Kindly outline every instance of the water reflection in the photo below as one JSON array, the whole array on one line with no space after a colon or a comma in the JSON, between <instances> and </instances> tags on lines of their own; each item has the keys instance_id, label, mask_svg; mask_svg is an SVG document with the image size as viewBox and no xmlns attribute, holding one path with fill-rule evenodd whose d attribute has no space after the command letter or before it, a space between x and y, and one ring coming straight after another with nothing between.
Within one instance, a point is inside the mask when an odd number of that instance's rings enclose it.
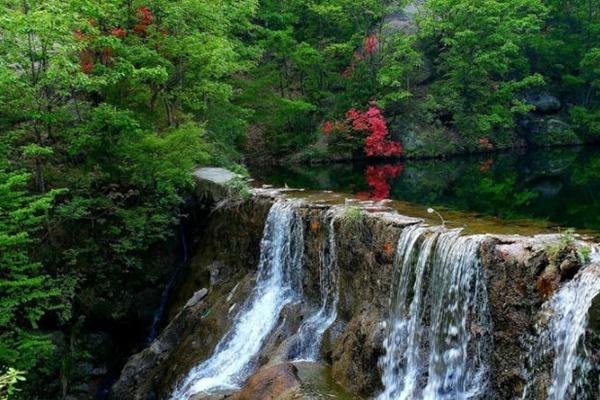
<instances>
[{"instance_id":1,"label":"water reflection","mask_svg":"<svg viewBox=\"0 0 600 400\"><path fill-rule=\"evenodd\" d=\"M390 198L390 190L392 181L399 177L403 170L403 163L396 163L398 164L373 165L367 166L365 174L365 179L369 187L369 191L365 192L360 192L356 194L356 198L363 199L381 200Z\"/></svg>"},{"instance_id":2,"label":"water reflection","mask_svg":"<svg viewBox=\"0 0 600 400\"><path fill-rule=\"evenodd\" d=\"M253 174L266 183L317 190L330 190L351 193L361 198L380 199L389 198L412 202L429 207L439 207L472 212L509 220L527 218L549 221L557 225L589 229L600 232L600 148L560 148L534 151L522 154L506 153L493 155L462 157L443 160L407 161L403 163L371 164L361 163L308 166L281 167Z\"/></svg>"}]
</instances>

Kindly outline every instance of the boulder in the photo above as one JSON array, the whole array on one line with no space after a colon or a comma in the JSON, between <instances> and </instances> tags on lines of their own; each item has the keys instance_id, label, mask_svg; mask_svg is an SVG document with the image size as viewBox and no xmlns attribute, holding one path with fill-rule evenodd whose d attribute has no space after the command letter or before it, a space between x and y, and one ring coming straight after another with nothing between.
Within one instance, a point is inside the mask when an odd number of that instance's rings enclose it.
<instances>
[{"instance_id":1,"label":"boulder","mask_svg":"<svg viewBox=\"0 0 600 400\"><path fill-rule=\"evenodd\" d=\"M417 28L413 17L402 11L396 13L390 14L385 16L382 23L382 34L389 35L400 32L406 34L413 34L417 32Z\"/></svg>"},{"instance_id":2,"label":"boulder","mask_svg":"<svg viewBox=\"0 0 600 400\"><path fill-rule=\"evenodd\" d=\"M382 35L388 35L400 32L407 34L415 34L418 28L415 22L415 17L418 12L418 8L425 0L413 0L403 7L398 11L385 15L382 22Z\"/></svg>"},{"instance_id":3,"label":"boulder","mask_svg":"<svg viewBox=\"0 0 600 400\"><path fill-rule=\"evenodd\" d=\"M541 116L533 114L529 114L520 118L517 122L517 129L519 134L529 143L538 146L548 146L574 144L581 144L581 140L575 133L570 125L558 118Z\"/></svg>"},{"instance_id":4,"label":"boulder","mask_svg":"<svg viewBox=\"0 0 600 400\"><path fill-rule=\"evenodd\" d=\"M299 387L300 383L297 367L290 363L284 363L276 365L264 367L250 377L242 389L231 397L231 400L273 400L282 399L289 392Z\"/></svg>"},{"instance_id":5,"label":"boulder","mask_svg":"<svg viewBox=\"0 0 600 400\"><path fill-rule=\"evenodd\" d=\"M385 337L385 325L378 310L374 307L368 307L350 321L342 335L334 344L332 355L332 374L335 380L352 392L363 395L371 395L378 392L381 388L381 371L377 367L379 358L384 354L383 342Z\"/></svg>"},{"instance_id":6,"label":"boulder","mask_svg":"<svg viewBox=\"0 0 600 400\"><path fill-rule=\"evenodd\" d=\"M552 95L545 93L529 93L524 96L523 101L527 104L534 106L534 112L541 114L545 114L558 112L561 108L561 103L559 99Z\"/></svg>"}]
</instances>

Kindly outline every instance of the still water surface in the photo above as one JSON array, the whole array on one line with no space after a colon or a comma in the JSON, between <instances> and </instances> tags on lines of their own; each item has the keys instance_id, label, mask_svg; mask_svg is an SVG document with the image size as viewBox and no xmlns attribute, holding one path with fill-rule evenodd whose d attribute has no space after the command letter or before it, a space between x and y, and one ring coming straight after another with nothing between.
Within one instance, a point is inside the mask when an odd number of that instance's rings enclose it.
<instances>
[{"instance_id":1,"label":"still water surface","mask_svg":"<svg viewBox=\"0 0 600 400\"><path fill-rule=\"evenodd\" d=\"M329 190L348 193L360 198L377 199L389 198L445 210L465 211L504 220L531 219L544 222L549 227L571 227L600 233L600 147L544 149L520 153L504 153L480 156L456 157L444 160L425 160L370 164L361 162L307 166L276 167L254 171L253 175L261 182L310 190Z\"/></svg>"}]
</instances>

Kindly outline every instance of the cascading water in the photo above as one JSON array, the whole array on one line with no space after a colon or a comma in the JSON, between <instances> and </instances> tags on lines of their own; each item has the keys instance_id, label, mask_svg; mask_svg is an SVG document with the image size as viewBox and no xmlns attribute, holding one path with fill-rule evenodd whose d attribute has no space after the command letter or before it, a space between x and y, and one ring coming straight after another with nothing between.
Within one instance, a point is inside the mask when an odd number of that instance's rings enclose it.
<instances>
[{"instance_id":1,"label":"cascading water","mask_svg":"<svg viewBox=\"0 0 600 400\"><path fill-rule=\"evenodd\" d=\"M171 292L176 283L181 271L187 264L189 257L187 245L187 240L184 227L182 227L179 235L181 240L181 248L182 256L178 266L175 269L175 270L165 286L161 295L159 306L155 312L153 318L146 340L146 344L149 344L156 339L159 333L160 327Z\"/></svg>"},{"instance_id":2,"label":"cascading water","mask_svg":"<svg viewBox=\"0 0 600 400\"><path fill-rule=\"evenodd\" d=\"M461 237L460 230L447 231L441 228L428 228L420 226L412 226L404 229L398 243L388 325L388 334L384 344L386 352L382 359L384 391L378 396L378 400L421 399L465 399L481 397L487 389L488 370L486 366L486 355L491 346L490 339L491 321L487 304L487 294L477 253L480 236Z\"/></svg>"},{"instance_id":3,"label":"cascading water","mask_svg":"<svg viewBox=\"0 0 600 400\"><path fill-rule=\"evenodd\" d=\"M222 390L238 388L254 369L256 359L266 338L275 326L282 310L286 305L298 300L301 295L301 274L304 244L302 222L293 201L280 201L273 205L266 220L261 247L261 252L256 285L249 298L235 317L231 329L219 342L210 358L193 368L176 388L171 396L172 400L186 400L198 393L210 393Z\"/></svg>"},{"instance_id":4,"label":"cascading water","mask_svg":"<svg viewBox=\"0 0 600 400\"><path fill-rule=\"evenodd\" d=\"M548 400L553 400L597 398L599 388L595 389L595 394L585 390L580 391L576 389L583 387L592 368L591 361L586 357L585 336L588 320L588 312L592 304L593 299L600 293L600 264L586 266L570 281L561 287L550 300L545 303L542 311L546 317L537 326L538 334L536 342L531 348L529 354L529 368L533 371L523 395L522 399L540 398L533 393L539 387L535 375L540 369L540 365L547 361L548 356L553 357L552 368L546 395Z\"/></svg>"},{"instance_id":5,"label":"cascading water","mask_svg":"<svg viewBox=\"0 0 600 400\"><path fill-rule=\"evenodd\" d=\"M415 390L420 371L420 345L422 330L421 324L422 292L423 287L421 284L426 265L429 260L430 253L437 234L431 234L421 246L421 252L414 275L414 297L406 316L406 309L407 299L415 254L419 249L416 243L429 230L416 226L405 229L402 233L397 249L397 258L394 273L393 282L396 286L392 290L390 305L389 333L384 344L386 352L382 360L384 392L379 396L380 400L409 398Z\"/></svg>"},{"instance_id":6,"label":"cascading water","mask_svg":"<svg viewBox=\"0 0 600 400\"><path fill-rule=\"evenodd\" d=\"M337 305L339 297L339 290L338 285L339 273L337 265L336 248L335 223L337 219L337 215L335 210L330 210L326 216L326 220L329 220L328 229L328 239L323 245L320 252L319 273L319 277L321 305L318 311L303 322L295 336L295 341L291 348L289 357L295 361L317 361L319 354L322 337L324 333L335 320L337 316Z\"/></svg>"}]
</instances>

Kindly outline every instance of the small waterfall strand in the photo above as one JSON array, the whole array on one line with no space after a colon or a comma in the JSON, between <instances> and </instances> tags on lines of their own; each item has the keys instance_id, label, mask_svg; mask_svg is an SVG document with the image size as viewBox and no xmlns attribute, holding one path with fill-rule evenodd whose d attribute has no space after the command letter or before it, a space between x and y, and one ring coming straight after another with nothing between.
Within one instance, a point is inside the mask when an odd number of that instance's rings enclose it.
<instances>
[{"instance_id":1,"label":"small waterfall strand","mask_svg":"<svg viewBox=\"0 0 600 400\"><path fill-rule=\"evenodd\" d=\"M409 399L413 396L421 370L420 349L422 330L421 322L422 304L422 281L426 265L429 261L430 254L437 235L433 234L428 236L419 248L416 242L430 232L427 228L416 226L407 227L402 233L397 248L395 277L393 290L390 303L390 317L388 323L389 332L384 344L386 352L380 363L383 370L383 377L384 391L378 398L382 400L393 399ZM409 286L413 272L413 261L417 257L417 264L414 274L414 282L412 290L415 294L406 314L406 307L408 303Z\"/></svg>"},{"instance_id":2,"label":"small waterfall strand","mask_svg":"<svg viewBox=\"0 0 600 400\"><path fill-rule=\"evenodd\" d=\"M208 394L227 389L237 389L250 374L254 368L256 359L266 338L275 326L283 307L301 298L301 272L304 255L304 239L301 219L297 212L295 203L291 201L279 201L272 206L266 221L261 244L261 250L256 285L248 299L235 316L231 328L220 341L210 357L192 369L177 386L171 396L171 400L186 400L199 393Z\"/></svg>"},{"instance_id":3,"label":"small waterfall strand","mask_svg":"<svg viewBox=\"0 0 600 400\"><path fill-rule=\"evenodd\" d=\"M326 213L325 218L328 227L327 240L321 247L319 265L319 278L321 305L318 311L305 320L301 325L296 335L296 341L292 347L291 358L295 361L318 361L320 349L323 334L333 323L337 317L337 306L339 298L339 271L337 263L335 226L338 216L338 210L332 209Z\"/></svg>"},{"instance_id":4,"label":"small waterfall strand","mask_svg":"<svg viewBox=\"0 0 600 400\"><path fill-rule=\"evenodd\" d=\"M480 397L486 392L488 372L485 361L491 346L491 320L487 304L487 293L477 255L480 236L461 237L459 230L446 231L440 228L430 228L419 226L411 226L403 230L398 243L387 337L384 343L386 352L380 361L383 371L384 391L378 396L378 400L421 399L466 399Z\"/></svg>"},{"instance_id":5,"label":"small waterfall strand","mask_svg":"<svg viewBox=\"0 0 600 400\"><path fill-rule=\"evenodd\" d=\"M529 381L522 397L523 399L538 398L534 393L537 385L536 372L544 370L543 364L549 359L553 358L552 367L546 399L551 400L597 398L598 392L596 387L596 395L583 391L577 391L578 387L584 387L586 378L592 369L592 362L588 359L585 344L586 329L588 324L588 312L594 299L600 292L600 264L594 264L586 267L577 273L573 279L562 286L542 308L542 319L537 325L538 335L536 341L529 351Z\"/></svg>"},{"instance_id":6,"label":"small waterfall strand","mask_svg":"<svg viewBox=\"0 0 600 400\"><path fill-rule=\"evenodd\" d=\"M429 353L428 381L423 393L423 399L471 399L483 396L487 388L488 370L486 363L486 355L490 351L491 323L487 298L487 292L477 252L481 237L461 237L459 229L440 234L437 242L430 280L429 296L432 301L432 308L429 337L430 348Z\"/></svg>"}]
</instances>

